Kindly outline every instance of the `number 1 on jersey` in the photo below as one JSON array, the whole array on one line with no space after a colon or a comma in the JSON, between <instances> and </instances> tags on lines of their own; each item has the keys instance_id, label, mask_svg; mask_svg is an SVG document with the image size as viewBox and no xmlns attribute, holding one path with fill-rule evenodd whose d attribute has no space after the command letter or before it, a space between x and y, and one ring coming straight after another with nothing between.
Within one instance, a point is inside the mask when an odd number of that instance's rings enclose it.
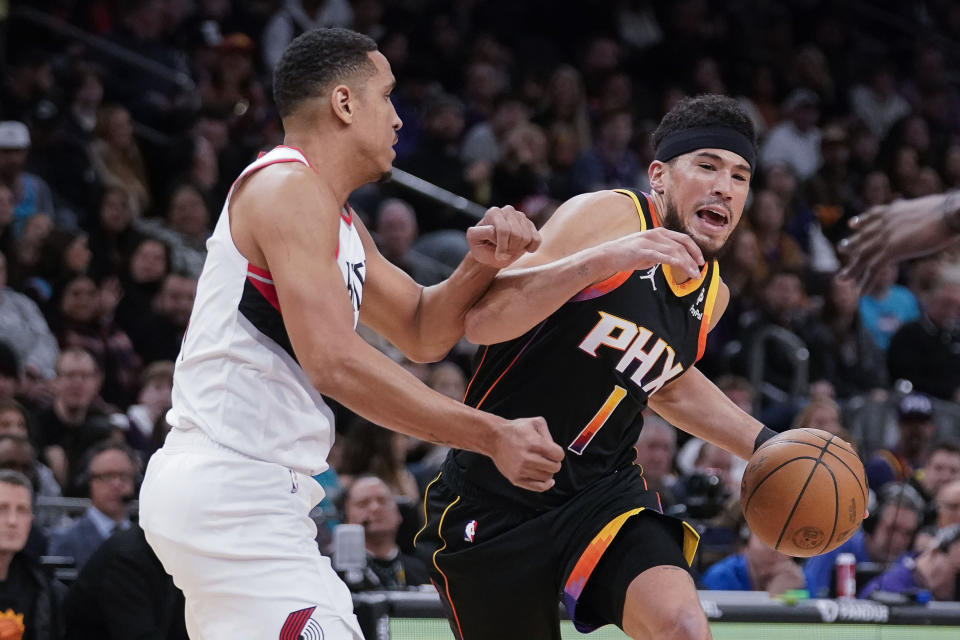
<instances>
[{"instance_id":1,"label":"number 1 on jersey","mask_svg":"<svg viewBox=\"0 0 960 640\"><path fill-rule=\"evenodd\" d=\"M569 450L580 455L607 420L626 395L626 389L617 385L599 410L568 447Z\"/></svg>"}]
</instances>

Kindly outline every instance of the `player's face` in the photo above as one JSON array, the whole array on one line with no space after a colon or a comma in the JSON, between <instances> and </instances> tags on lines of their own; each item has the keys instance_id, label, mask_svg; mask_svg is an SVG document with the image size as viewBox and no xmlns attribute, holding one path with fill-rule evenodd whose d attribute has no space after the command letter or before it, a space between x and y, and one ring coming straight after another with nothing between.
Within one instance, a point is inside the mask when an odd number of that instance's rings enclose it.
<instances>
[{"instance_id":1,"label":"player's face","mask_svg":"<svg viewBox=\"0 0 960 640\"><path fill-rule=\"evenodd\" d=\"M402 122L396 112L391 99L391 93L396 83L386 57L377 50L368 54L376 67L376 73L367 79L360 91L361 113L359 117L360 131L364 139L365 151L376 165L377 174L389 174L396 154L393 148L397 142L397 131L402 127Z\"/></svg>"},{"instance_id":2,"label":"player's face","mask_svg":"<svg viewBox=\"0 0 960 640\"><path fill-rule=\"evenodd\" d=\"M663 226L689 234L708 260L721 254L731 234L740 220L748 193L751 174L750 167L740 155L721 149L701 149L678 157L671 163L654 163L651 167L651 182L654 189L662 190L665 208L662 214ZM662 167L662 171L656 170L655 166Z\"/></svg>"}]
</instances>

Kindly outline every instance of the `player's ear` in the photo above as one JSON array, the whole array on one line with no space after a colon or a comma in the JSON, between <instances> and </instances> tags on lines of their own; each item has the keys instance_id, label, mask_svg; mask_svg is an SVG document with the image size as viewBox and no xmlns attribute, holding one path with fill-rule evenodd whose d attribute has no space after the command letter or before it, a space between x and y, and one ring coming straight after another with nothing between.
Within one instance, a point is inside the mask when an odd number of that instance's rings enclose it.
<instances>
[{"instance_id":1,"label":"player's ear","mask_svg":"<svg viewBox=\"0 0 960 640\"><path fill-rule=\"evenodd\" d=\"M340 84L335 87L331 94L331 105L334 115L345 124L349 124L353 122L355 107L355 96L348 86L344 84Z\"/></svg>"},{"instance_id":2,"label":"player's ear","mask_svg":"<svg viewBox=\"0 0 960 640\"><path fill-rule=\"evenodd\" d=\"M665 163L655 160L648 166L648 175L651 187L654 192L662 194L664 191L664 179Z\"/></svg>"}]
</instances>

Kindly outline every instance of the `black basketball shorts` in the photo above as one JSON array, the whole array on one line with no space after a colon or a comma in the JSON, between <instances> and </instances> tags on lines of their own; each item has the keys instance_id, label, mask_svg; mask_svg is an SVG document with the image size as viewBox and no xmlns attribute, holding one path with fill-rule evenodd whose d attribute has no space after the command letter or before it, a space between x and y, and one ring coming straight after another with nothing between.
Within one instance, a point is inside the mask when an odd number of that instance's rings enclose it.
<instances>
[{"instance_id":1,"label":"black basketball shorts","mask_svg":"<svg viewBox=\"0 0 960 640\"><path fill-rule=\"evenodd\" d=\"M460 640L560 640L560 600L578 629L584 633L606 624L621 625L627 587L636 576L653 566L672 565L689 570L699 537L689 525L659 513L657 494L648 490L638 467L627 467L601 479L559 507L543 511L534 511L492 495L463 478L454 462L448 459L439 475L424 493L426 523L415 539L416 551L427 564L446 611L455 636Z\"/></svg>"}]
</instances>

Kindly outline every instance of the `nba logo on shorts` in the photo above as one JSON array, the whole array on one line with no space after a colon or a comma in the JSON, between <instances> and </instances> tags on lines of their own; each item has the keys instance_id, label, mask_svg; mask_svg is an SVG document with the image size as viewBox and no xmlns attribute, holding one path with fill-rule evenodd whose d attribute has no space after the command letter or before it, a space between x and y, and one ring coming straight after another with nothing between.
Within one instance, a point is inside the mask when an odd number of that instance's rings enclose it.
<instances>
[{"instance_id":1,"label":"nba logo on shorts","mask_svg":"<svg viewBox=\"0 0 960 640\"><path fill-rule=\"evenodd\" d=\"M309 618L316 608L315 606L296 611L289 614L279 634L279 640L323 640L324 636L322 629L317 621Z\"/></svg>"},{"instance_id":2,"label":"nba logo on shorts","mask_svg":"<svg viewBox=\"0 0 960 640\"><path fill-rule=\"evenodd\" d=\"M464 535L464 540L469 542L473 542L476 532L477 524L477 520L472 520L466 524Z\"/></svg>"}]
</instances>

